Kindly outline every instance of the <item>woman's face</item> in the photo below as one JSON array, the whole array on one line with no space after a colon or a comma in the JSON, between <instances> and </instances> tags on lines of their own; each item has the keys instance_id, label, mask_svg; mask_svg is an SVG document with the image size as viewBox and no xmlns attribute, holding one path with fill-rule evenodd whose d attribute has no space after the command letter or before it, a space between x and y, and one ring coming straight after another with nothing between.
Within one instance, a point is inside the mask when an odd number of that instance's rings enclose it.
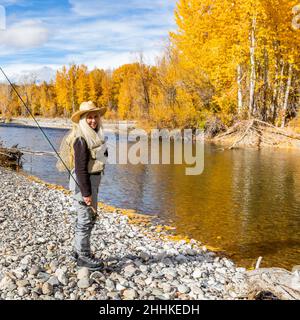
<instances>
[{"instance_id":1,"label":"woman's face","mask_svg":"<svg viewBox=\"0 0 300 320\"><path fill-rule=\"evenodd\" d=\"M88 124L91 128L95 130L98 126L100 122L100 117L99 112L91 112L87 114L86 120Z\"/></svg>"}]
</instances>

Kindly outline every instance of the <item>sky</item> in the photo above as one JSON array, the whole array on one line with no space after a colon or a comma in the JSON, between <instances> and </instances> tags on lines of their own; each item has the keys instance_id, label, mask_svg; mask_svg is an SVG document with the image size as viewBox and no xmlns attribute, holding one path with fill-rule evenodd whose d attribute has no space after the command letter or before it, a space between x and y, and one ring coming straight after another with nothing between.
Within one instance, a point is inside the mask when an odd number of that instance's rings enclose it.
<instances>
[{"instance_id":1,"label":"sky","mask_svg":"<svg viewBox=\"0 0 300 320\"><path fill-rule=\"evenodd\" d=\"M132 62L137 60L138 55L142 52L146 63L153 64L156 57L160 55L168 39L168 32L176 29L174 14L176 0L39 0L0 0L0 64L10 77L15 77L35 71L41 77L49 78L51 73L65 65L72 63L87 65L90 70L96 67L105 69L118 67L123 64ZM4 16L6 21L5 28L3 30Z\"/></svg>"}]
</instances>

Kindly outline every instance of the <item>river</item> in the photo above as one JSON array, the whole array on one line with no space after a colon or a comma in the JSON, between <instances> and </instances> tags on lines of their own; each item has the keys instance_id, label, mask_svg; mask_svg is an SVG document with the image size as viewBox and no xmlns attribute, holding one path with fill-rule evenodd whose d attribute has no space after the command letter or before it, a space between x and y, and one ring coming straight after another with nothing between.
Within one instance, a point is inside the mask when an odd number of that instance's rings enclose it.
<instances>
[{"instance_id":1,"label":"river","mask_svg":"<svg viewBox=\"0 0 300 320\"><path fill-rule=\"evenodd\" d=\"M212 144L205 144L204 172L200 175L193 176L185 175L185 165L107 165L100 189L99 200L114 206L135 210L141 213L158 216L166 223L176 227L176 232L201 241L205 244L221 249L239 265L249 268L254 265L259 256L263 257L261 267L284 267L290 269L294 265L300 264L300 150L250 149L239 149L223 151L217 146ZM18 126L0 125L0 138L7 147L18 143L20 147L38 151L52 151L38 129ZM68 187L68 174L58 172L55 167L56 159L51 156L35 156L25 155L23 170L46 181ZM66 131L61 129L45 129L46 133L57 148Z\"/></svg>"}]
</instances>

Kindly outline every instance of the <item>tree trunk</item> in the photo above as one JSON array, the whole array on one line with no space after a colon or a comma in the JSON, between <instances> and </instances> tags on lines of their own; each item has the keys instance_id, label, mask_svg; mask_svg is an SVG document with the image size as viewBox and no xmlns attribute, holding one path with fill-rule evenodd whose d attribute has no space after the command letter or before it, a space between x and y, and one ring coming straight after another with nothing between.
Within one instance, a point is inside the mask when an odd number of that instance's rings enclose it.
<instances>
[{"instance_id":1,"label":"tree trunk","mask_svg":"<svg viewBox=\"0 0 300 320\"><path fill-rule=\"evenodd\" d=\"M274 125L277 116L278 98L278 94L279 78L278 80L279 74L279 62L277 59L276 63L276 67L275 65L276 71L275 76L274 87L273 92L271 109L272 111L272 120L271 120Z\"/></svg>"},{"instance_id":2,"label":"tree trunk","mask_svg":"<svg viewBox=\"0 0 300 320\"><path fill-rule=\"evenodd\" d=\"M250 63L251 67L250 78L250 86L249 91L250 95L249 100L249 117L253 116L253 112L255 104L255 99L254 101L255 95L256 74L255 54L256 40L255 34L256 28L256 18L253 18L252 21L250 39Z\"/></svg>"},{"instance_id":3,"label":"tree trunk","mask_svg":"<svg viewBox=\"0 0 300 320\"><path fill-rule=\"evenodd\" d=\"M262 119L263 121L267 121L267 110L268 98L269 80L269 62L268 53L265 45L264 50L264 77L263 96L263 106L261 114L262 115ZM266 43L265 44L266 46Z\"/></svg>"},{"instance_id":4,"label":"tree trunk","mask_svg":"<svg viewBox=\"0 0 300 320\"><path fill-rule=\"evenodd\" d=\"M283 109L283 113L281 127L284 128L286 121L287 112L288 108L289 97L291 86L293 71L293 66L290 62L289 66L288 77L286 89L285 94Z\"/></svg>"},{"instance_id":5,"label":"tree trunk","mask_svg":"<svg viewBox=\"0 0 300 320\"><path fill-rule=\"evenodd\" d=\"M240 64L238 64L237 69L237 75L238 93L238 113L242 113L241 112L243 108L243 104L242 87L242 69Z\"/></svg>"}]
</instances>

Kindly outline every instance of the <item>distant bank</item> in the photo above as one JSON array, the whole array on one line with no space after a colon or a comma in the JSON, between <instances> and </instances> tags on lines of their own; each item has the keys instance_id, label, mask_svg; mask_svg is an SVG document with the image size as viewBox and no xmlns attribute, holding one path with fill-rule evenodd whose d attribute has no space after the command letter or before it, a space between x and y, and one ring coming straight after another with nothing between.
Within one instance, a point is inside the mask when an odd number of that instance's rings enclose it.
<instances>
[{"instance_id":1,"label":"distant bank","mask_svg":"<svg viewBox=\"0 0 300 320\"><path fill-rule=\"evenodd\" d=\"M70 118L49 118L35 117L40 126L44 128L68 129L71 129L72 125ZM116 120L103 120L103 124L104 128L108 131L114 131L118 128L119 124L126 125L130 128L136 128L136 121ZM31 127L35 127L37 126L35 122L32 118L22 117L12 118L8 123L14 125L18 125ZM5 123L5 119L0 117L0 123Z\"/></svg>"}]
</instances>

